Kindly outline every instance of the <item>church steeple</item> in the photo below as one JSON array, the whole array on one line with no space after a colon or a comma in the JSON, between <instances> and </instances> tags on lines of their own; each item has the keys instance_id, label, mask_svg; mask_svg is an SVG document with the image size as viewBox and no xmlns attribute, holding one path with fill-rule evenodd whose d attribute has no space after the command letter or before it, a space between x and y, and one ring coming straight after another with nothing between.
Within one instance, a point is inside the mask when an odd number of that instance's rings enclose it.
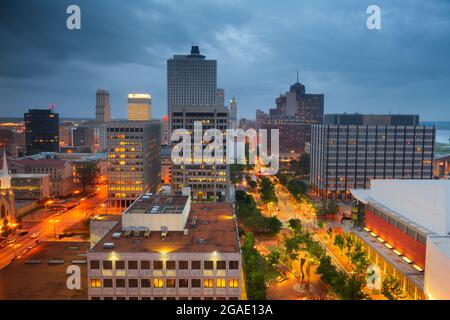
<instances>
[{"instance_id":1,"label":"church steeple","mask_svg":"<svg viewBox=\"0 0 450 320\"><path fill-rule=\"evenodd\" d=\"M4 190L5 189L10 189L11 187L11 176L9 173L9 172L7 164L6 151L4 150L3 160L3 164L2 171L0 177L0 189Z\"/></svg>"}]
</instances>

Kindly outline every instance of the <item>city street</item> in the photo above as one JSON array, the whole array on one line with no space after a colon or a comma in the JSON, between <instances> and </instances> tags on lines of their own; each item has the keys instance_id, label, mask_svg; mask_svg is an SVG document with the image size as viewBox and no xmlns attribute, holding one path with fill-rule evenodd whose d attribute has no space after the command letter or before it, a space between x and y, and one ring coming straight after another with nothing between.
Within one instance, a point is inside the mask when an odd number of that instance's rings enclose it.
<instances>
[{"instance_id":1,"label":"city street","mask_svg":"<svg viewBox=\"0 0 450 320\"><path fill-rule=\"evenodd\" d=\"M66 229L94 214L99 214L107 212L102 206L107 196L107 190L106 186L100 186L97 194L93 197L80 201L80 204L74 208L58 216L53 214L44 218L38 222L34 221L31 227L27 230L28 234L20 237L16 234L16 241L0 250L0 269L2 269L11 262L11 260L15 257L21 256L24 250L36 244L36 240L45 241L49 241L56 240L55 237ZM32 239L31 235L35 233L39 233L39 235L36 239ZM24 228L27 224L27 220L24 218Z\"/></svg>"}]
</instances>

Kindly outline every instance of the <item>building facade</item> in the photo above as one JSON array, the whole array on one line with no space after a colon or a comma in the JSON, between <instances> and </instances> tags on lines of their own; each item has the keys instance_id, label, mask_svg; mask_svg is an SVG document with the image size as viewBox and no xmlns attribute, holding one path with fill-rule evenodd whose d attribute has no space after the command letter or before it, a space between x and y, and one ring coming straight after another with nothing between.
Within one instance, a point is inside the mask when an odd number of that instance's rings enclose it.
<instances>
[{"instance_id":1,"label":"building facade","mask_svg":"<svg viewBox=\"0 0 450 320\"><path fill-rule=\"evenodd\" d=\"M229 171L224 159L211 165L207 164L178 165L172 164L172 175L171 179L172 185L172 191L179 196L182 192L183 187L190 187L192 195L194 201L220 202L227 201L229 196L228 191ZM199 121L203 124L202 133L209 129L217 129L225 134L228 124L228 118L229 116L227 107L215 107L213 108L203 108L175 109L172 118L172 130L181 129L185 129L194 132L194 122ZM193 146L195 137L192 133L191 137Z\"/></svg>"},{"instance_id":2,"label":"building facade","mask_svg":"<svg viewBox=\"0 0 450 320\"><path fill-rule=\"evenodd\" d=\"M205 59L201 54L198 46L192 46L190 55L176 55L167 61L168 79L168 105L170 128L170 133L177 129L189 130L193 133L194 126L194 122L201 121L204 130L210 129L217 129L223 132L228 128L229 114L228 108L223 105L218 105L217 94L221 92L217 87L217 61ZM228 168L224 161L212 165L200 164L172 165L172 190L175 194L181 195L183 187L190 187L194 201L225 201L228 197ZM171 141L172 145L178 141ZM191 136L193 142L193 134Z\"/></svg>"},{"instance_id":3,"label":"building facade","mask_svg":"<svg viewBox=\"0 0 450 320\"><path fill-rule=\"evenodd\" d=\"M54 197L67 195L71 193L74 187L74 183L72 173L72 164L68 161L59 159L45 158L41 159L25 158L21 158L23 159L11 160L11 172L14 174L48 174L50 178L50 196Z\"/></svg>"},{"instance_id":4,"label":"building facade","mask_svg":"<svg viewBox=\"0 0 450 320\"><path fill-rule=\"evenodd\" d=\"M146 121L151 119L151 94L135 93L129 93L128 96L128 120L133 121Z\"/></svg>"},{"instance_id":5,"label":"building facade","mask_svg":"<svg viewBox=\"0 0 450 320\"><path fill-rule=\"evenodd\" d=\"M418 116L402 115L391 116L387 115L375 116L369 115L358 117L343 123L333 115L325 118L325 125L312 125L312 136L310 148L311 162L310 182L313 188L314 193L323 199L350 199L349 190L353 188L369 188L371 179L431 179L433 175L433 165L435 134L435 127L418 126Z\"/></svg>"},{"instance_id":6,"label":"building facade","mask_svg":"<svg viewBox=\"0 0 450 320\"><path fill-rule=\"evenodd\" d=\"M353 233L363 242L370 261L380 267L381 277L389 274L395 277L400 281L404 295L409 299L450 299L450 281L447 274L450 269L450 215L448 205L450 197L450 182L442 180L373 180L370 189L352 189L351 192L357 203L358 213L362 216L363 230L354 229Z\"/></svg>"},{"instance_id":7,"label":"building facade","mask_svg":"<svg viewBox=\"0 0 450 320\"><path fill-rule=\"evenodd\" d=\"M11 182L13 191L15 196L15 199L20 200L43 200L49 197L51 193L50 190L50 176L47 174L13 174Z\"/></svg>"},{"instance_id":8,"label":"building facade","mask_svg":"<svg viewBox=\"0 0 450 320\"><path fill-rule=\"evenodd\" d=\"M107 130L108 170L107 178L108 182L108 202L110 207L117 208L126 208L140 195L147 192L157 192L159 188L161 179L160 147L160 132L161 134L160 122L156 120L149 121L113 121L108 123Z\"/></svg>"},{"instance_id":9,"label":"building facade","mask_svg":"<svg viewBox=\"0 0 450 320\"><path fill-rule=\"evenodd\" d=\"M59 152L59 115L51 110L49 109L31 109L26 113L24 114L25 134L26 154L29 155L44 152Z\"/></svg>"},{"instance_id":10,"label":"building facade","mask_svg":"<svg viewBox=\"0 0 450 320\"><path fill-rule=\"evenodd\" d=\"M144 195L125 211L118 222L88 251L88 288L89 299L96 300L237 300L242 298L243 282L242 275L242 262L236 224L231 204L191 204L188 196L180 196Z\"/></svg>"}]
</instances>

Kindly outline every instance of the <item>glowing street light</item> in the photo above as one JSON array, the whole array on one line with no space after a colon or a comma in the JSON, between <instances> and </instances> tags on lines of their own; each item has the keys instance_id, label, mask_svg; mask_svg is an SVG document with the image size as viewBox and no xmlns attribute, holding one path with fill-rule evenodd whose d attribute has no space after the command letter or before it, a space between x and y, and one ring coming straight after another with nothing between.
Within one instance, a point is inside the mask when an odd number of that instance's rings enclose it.
<instances>
[{"instance_id":1,"label":"glowing street light","mask_svg":"<svg viewBox=\"0 0 450 320\"><path fill-rule=\"evenodd\" d=\"M54 234L54 238L56 241L56 224L61 220L57 219L52 219L48 221L51 222L53 224Z\"/></svg>"}]
</instances>

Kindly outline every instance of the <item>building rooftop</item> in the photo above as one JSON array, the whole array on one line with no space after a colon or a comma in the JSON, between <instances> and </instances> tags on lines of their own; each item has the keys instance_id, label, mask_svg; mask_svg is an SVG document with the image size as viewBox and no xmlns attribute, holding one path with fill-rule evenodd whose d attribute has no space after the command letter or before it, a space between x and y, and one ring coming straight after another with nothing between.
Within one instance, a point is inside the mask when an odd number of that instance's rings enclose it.
<instances>
[{"instance_id":1,"label":"building rooftop","mask_svg":"<svg viewBox=\"0 0 450 320\"><path fill-rule=\"evenodd\" d=\"M22 173L18 173L16 174L12 174L12 178L40 178L49 176L49 174L36 174Z\"/></svg>"},{"instance_id":2,"label":"building rooftop","mask_svg":"<svg viewBox=\"0 0 450 320\"><path fill-rule=\"evenodd\" d=\"M65 165L66 161L58 159L40 159L36 160L32 159L20 159L18 160L13 160L12 162L17 165L25 166L30 167L61 167Z\"/></svg>"},{"instance_id":3,"label":"building rooftop","mask_svg":"<svg viewBox=\"0 0 450 320\"><path fill-rule=\"evenodd\" d=\"M125 210L124 214L134 214L138 213L147 214L181 214L185 205L187 204L188 196L157 195L144 195L137 199L129 208Z\"/></svg>"},{"instance_id":4,"label":"building rooftop","mask_svg":"<svg viewBox=\"0 0 450 320\"><path fill-rule=\"evenodd\" d=\"M239 244L238 240L237 227L233 213L233 208L231 203L197 203L192 205L185 228L188 230L186 235L184 231L169 231L164 239L161 232L151 232L145 236L144 232L140 232L138 236L130 235L128 238L122 230L122 223L118 222L90 251L95 253L122 252L134 252L139 253L152 252L159 253L163 252L168 253L207 252L211 252L215 251L225 253L230 253L239 252ZM178 197L177 201L182 201L182 199L188 197ZM113 247L107 246L113 242ZM158 197L164 199L163 195Z\"/></svg>"},{"instance_id":5,"label":"building rooftop","mask_svg":"<svg viewBox=\"0 0 450 320\"><path fill-rule=\"evenodd\" d=\"M87 273L86 266L86 255L89 248L89 242L42 242L40 244L29 251L19 259L13 262L0 271L0 300L59 300L63 299L80 300L85 300L88 298L87 293L87 277L83 276ZM66 272L68 266L73 264L78 265L81 270L81 290L68 290L66 282L68 276ZM25 248L18 248L19 254Z\"/></svg>"}]
</instances>

